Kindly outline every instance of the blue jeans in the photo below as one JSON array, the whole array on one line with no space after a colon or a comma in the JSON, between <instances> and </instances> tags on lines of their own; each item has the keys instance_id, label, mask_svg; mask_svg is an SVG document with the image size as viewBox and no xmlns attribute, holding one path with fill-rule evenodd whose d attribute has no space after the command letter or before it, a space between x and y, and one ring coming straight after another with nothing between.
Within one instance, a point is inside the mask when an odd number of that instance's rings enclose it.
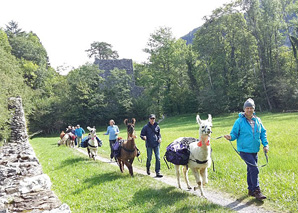
<instances>
[{"instance_id":1,"label":"blue jeans","mask_svg":"<svg viewBox=\"0 0 298 213\"><path fill-rule=\"evenodd\" d=\"M154 151L155 157L155 172L158 173L160 172L160 143L158 146L153 148L151 147L146 147L147 151L147 158L146 167L149 168L150 168L152 156L152 151Z\"/></svg>"},{"instance_id":2,"label":"blue jeans","mask_svg":"<svg viewBox=\"0 0 298 213\"><path fill-rule=\"evenodd\" d=\"M250 153L240 152L240 157L241 155L242 159L250 163L250 164L245 163L247 164L247 179L248 189L253 191L257 188L259 188L259 182L258 178L259 170L257 166L258 157L257 153ZM249 164L257 165L255 166L253 166Z\"/></svg>"}]
</instances>

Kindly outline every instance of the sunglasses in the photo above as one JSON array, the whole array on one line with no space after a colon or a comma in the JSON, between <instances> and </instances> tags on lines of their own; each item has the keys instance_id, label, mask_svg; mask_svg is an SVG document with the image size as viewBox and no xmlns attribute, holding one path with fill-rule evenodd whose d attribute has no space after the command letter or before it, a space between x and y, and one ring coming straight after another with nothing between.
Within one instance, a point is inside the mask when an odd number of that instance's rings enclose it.
<instances>
[{"instance_id":1,"label":"sunglasses","mask_svg":"<svg viewBox=\"0 0 298 213\"><path fill-rule=\"evenodd\" d=\"M156 118L149 118L153 120Z\"/></svg>"}]
</instances>

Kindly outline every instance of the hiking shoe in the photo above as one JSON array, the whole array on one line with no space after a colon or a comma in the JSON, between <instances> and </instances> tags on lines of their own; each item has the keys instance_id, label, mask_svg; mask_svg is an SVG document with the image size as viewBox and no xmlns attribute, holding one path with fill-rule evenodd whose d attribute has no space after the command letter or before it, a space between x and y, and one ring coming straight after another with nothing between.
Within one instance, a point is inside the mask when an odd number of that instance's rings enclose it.
<instances>
[{"instance_id":1,"label":"hiking shoe","mask_svg":"<svg viewBox=\"0 0 298 213\"><path fill-rule=\"evenodd\" d=\"M156 177L160 178L164 176L163 175L159 173L156 173Z\"/></svg>"},{"instance_id":2,"label":"hiking shoe","mask_svg":"<svg viewBox=\"0 0 298 213\"><path fill-rule=\"evenodd\" d=\"M259 188L258 188L253 191L253 195L257 200L261 200L266 199L266 195L265 197L261 192Z\"/></svg>"},{"instance_id":3,"label":"hiking shoe","mask_svg":"<svg viewBox=\"0 0 298 213\"><path fill-rule=\"evenodd\" d=\"M253 190L248 190L248 194L249 196L253 196L254 198Z\"/></svg>"},{"instance_id":4,"label":"hiking shoe","mask_svg":"<svg viewBox=\"0 0 298 213\"><path fill-rule=\"evenodd\" d=\"M150 168L147 167L147 175L150 175Z\"/></svg>"}]
</instances>

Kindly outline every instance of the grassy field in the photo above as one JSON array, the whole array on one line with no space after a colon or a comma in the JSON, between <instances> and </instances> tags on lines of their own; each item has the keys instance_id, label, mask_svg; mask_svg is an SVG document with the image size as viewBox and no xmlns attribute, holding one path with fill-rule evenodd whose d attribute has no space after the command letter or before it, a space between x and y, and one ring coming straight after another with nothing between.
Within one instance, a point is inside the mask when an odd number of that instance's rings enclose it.
<instances>
[{"instance_id":1,"label":"grassy field","mask_svg":"<svg viewBox=\"0 0 298 213\"><path fill-rule=\"evenodd\" d=\"M118 167L97 161L90 160L84 155L72 149L65 147L57 147L57 138L34 138L31 143L42 165L44 173L49 175L53 184L52 188L63 203L67 203L73 212L149 212L206 212L230 212L230 211L196 196L155 180L147 176L136 174L133 179L128 173L121 174Z\"/></svg>"},{"instance_id":2,"label":"grassy field","mask_svg":"<svg viewBox=\"0 0 298 213\"><path fill-rule=\"evenodd\" d=\"M160 209L161 212L182 211L188 212L201 210L214 211L223 211L218 207L206 202L168 186L158 184L150 178L138 174L134 179L128 178L128 171L122 176L117 168L111 168L103 164L90 161L75 151L64 147L56 147L57 138L37 138L32 140L32 144L43 166L45 173L49 174L54 184L54 190L64 202L68 203L75 212L88 211L90 205L102 212L105 207L107 211L116 211L120 209L127 212L132 211L148 212ZM297 192L298 184L297 177L298 157L297 153L298 123L298 113L259 113L258 115L266 128L270 147L269 165L260 169L260 185L263 192L268 198L263 205L267 207L282 211L293 212L297 211L298 201ZM207 187L227 192L238 199L251 201L247 196L246 173L246 165L234 151L226 139L211 140L213 152L212 156L215 163L215 173L209 168L209 183ZM195 114L167 118L160 124L162 137L161 156L165 153L166 146L178 137L198 137L198 126L195 121ZM229 133L235 120L238 116L238 113L213 118L213 138ZM109 152L108 136L102 136L107 127L99 127L97 133L104 142L103 146L99 150L99 155L109 157ZM146 153L144 142L139 137L136 144L141 151L142 163L135 161L133 166L145 169ZM162 160L161 169L163 174L175 176L174 168L168 170L165 164ZM175 193L171 201L164 201L156 198L161 193L160 197L169 197L170 193ZM138 137L142 127L146 122L137 122L136 133ZM120 188L131 192L123 201ZM121 137L126 138L126 130L124 125L120 125ZM97 191L92 200L87 194L90 189ZM265 157L261 151L259 157L260 164L265 164ZM118 202L116 206L109 204L111 200ZM152 162L152 171L154 171L155 158ZM190 182L194 185L193 178L190 173ZM206 119L208 115L201 115L202 119ZM55 152L49 154L49 148ZM121 182L128 185L121 187ZM84 203L88 203L83 210Z\"/></svg>"}]
</instances>

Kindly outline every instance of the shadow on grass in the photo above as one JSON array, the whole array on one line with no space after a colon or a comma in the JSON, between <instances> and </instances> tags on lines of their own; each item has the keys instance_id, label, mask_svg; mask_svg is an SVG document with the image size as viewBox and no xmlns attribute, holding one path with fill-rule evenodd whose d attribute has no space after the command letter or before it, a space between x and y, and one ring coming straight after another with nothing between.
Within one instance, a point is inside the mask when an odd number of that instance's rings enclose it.
<instances>
[{"instance_id":1,"label":"shadow on grass","mask_svg":"<svg viewBox=\"0 0 298 213\"><path fill-rule=\"evenodd\" d=\"M179 205L183 206L179 208L173 212L189 212L193 211L204 210L208 211L213 210L215 211L219 209L218 205L206 202L202 202L201 204L197 205L198 204L190 205L184 205L183 203L177 204L175 203L182 201L186 199L190 196L196 196L191 194L189 194L175 189L177 188L170 186L172 187L164 187L160 189L146 189L140 190L134 194L133 198L129 206L137 206L144 207L144 212L159 212L169 206L170 207L175 205ZM145 208L147 202L150 208Z\"/></svg>"},{"instance_id":2,"label":"shadow on grass","mask_svg":"<svg viewBox=\"0 0 298 213\"><path fill-rule=\"evenodd\" d=\"M233 202L225 206L233 210L238 211L242 210L242 209L247 207L248 206L254 205L257 206L261 206L265 203L263 201L259 201L255 199L252 199L247 202L242 202L246 199L249 198L251 198L246 195L244 196L243 196L239 198Z\"/></svg>"},{"instance_id":3,"label":"shadow on grass","mask_svg":"<svg viewBox=\"0 0 298 213\"><path fill-rule=\"evenodd\" d=\"M87 158L81 157L74 157L61 161L61 162L58 168L55 169L61 169L68 166L73 166L71 165L76 164L80 162L84 162L91 161Z\"/></svg>"},{"instance_id":4,"label":"shadow on grass","mask_svg":"<svg viewBox=\"0 0 298 213\"><path fill-rule=\"evenodd\" d=\"M72 193L75 194L80 194L81 192L93 187L97 185L100 185L107 182L111 182L118 179L132 178L129 176L125 176L119 173L111 172L108 173L104 173L95 175L89 178L87 178L83 180L84 184L84 188L79 189Z\"/></svg>"},{"instance_id":5,"label":"shadow on grass","mask_svg":"<svg viewBox=\"0 0 298 213\"><path fill-rule=\"evenodd\" d=\"M55 143L49 144L52 146L60 147L58 145L58 141Z\"/></svg>"},{"instance_id":6,"label":"shadow on grass","mask_svg":"<svg viewBox=\"0 0 298 213\"><path fill-rule=\"evenodd\" d=\"M205 203L203 203L199 205L194 207L195 206L185 206L174 211L174 213L189 212L193 212L195 210L197 212L221 212L222 210L218 205L211 203L203 202Z\"/></svg>"},{"instance_id":7,"label":"shadow on grass","mask_svg":"<svg viewBox=\"0 0 298 213\"><path fill-rule=\"evenodd\" d=\"M164 187L160 189L142 189L135 193L131 202L128 206L143 206L147 202L151 204L154 204L151 209L149 209L145 212L159 212L162 207L166 206L170 206L177 202L178 201L185 199L188 195L185 193L177 191L175 187Z\"/></svg>"},{"instance_id":8,"label":"shadow on grass","mask_svg":"<svg viewBox=\"0 0 298 213\"><path fill-rule=\"evenodd\" d=\"M201 211L216 211L221 209L218 205L203 201L198 204L191 205L177 204L176 203L184 200L190 196L196 196L194 195L183 192L178 191L180 190L174 190L177 188L170 186L172 187L164 187L160 189L146 189L140 190L134 194L133 199L129 206L137 205L142 207L146 205L146 202L153 206L149 209L144 210L144 212L160 212L162 208L164 208L168 206L181 205L181 207L172 212L178 213L182 212Z\"/></svg>"},{"instance_id":9,"label":"shadow on grass","mask_svg":"<svg viewBox=\"0 0 298 213\"><path fill-rule=\"evenodd\" d=\"M170 186L168 187L164 187L160 189L142 189L135 193L132 200L128 206L136 206L143 207L143 212L159 212L163 209L169 207L178 206L178 208L173 212L177 213L184 212L194 212L192 211L199 212L201 211L206 212L210 211L214 212L219 211L223 208L216 204L208 202L207 200L198 198L198 203L185 205L185 201L188 197L192 196L197 197L196 195L191 194L181 191L177 190L176 187ZM147 202L150 208L146 207ZM178 202L182 202L178 204Z\"/></svg>"}]
</instances>

